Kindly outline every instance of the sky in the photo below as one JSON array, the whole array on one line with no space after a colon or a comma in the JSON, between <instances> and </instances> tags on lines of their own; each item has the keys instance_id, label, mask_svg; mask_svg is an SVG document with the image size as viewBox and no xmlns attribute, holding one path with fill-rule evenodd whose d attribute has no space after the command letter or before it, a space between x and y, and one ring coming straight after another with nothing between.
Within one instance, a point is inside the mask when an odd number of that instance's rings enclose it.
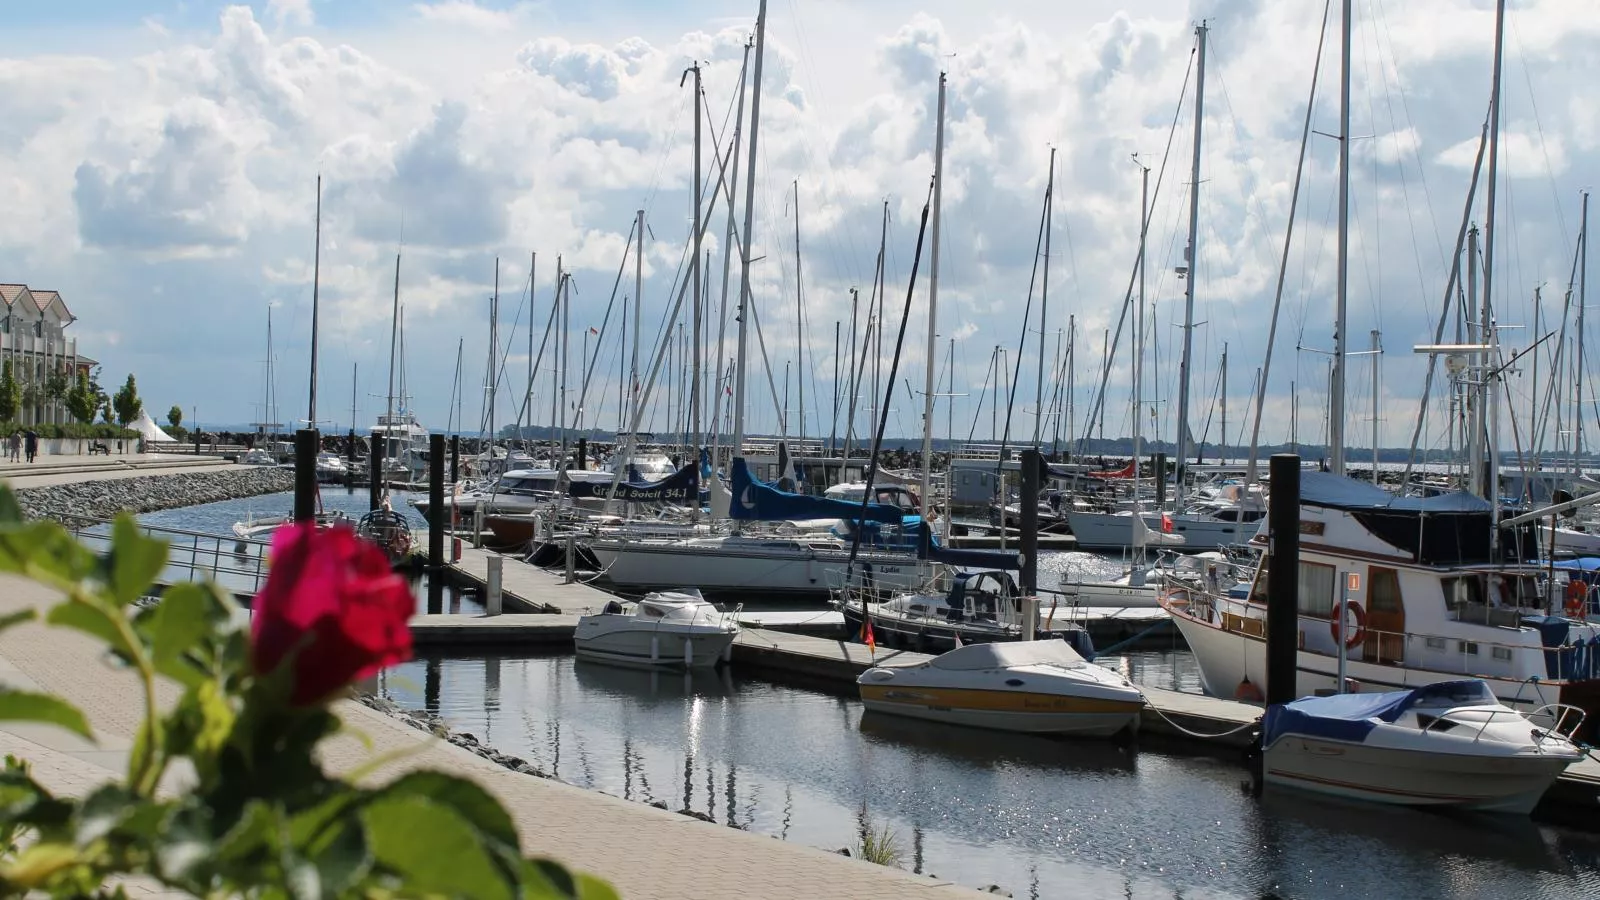
<instances>
[{"instance_id":1,"label":"sky","mask_svg":"<svg viewBox=\"0 0 1600 900\"><path fill-rule=\"evenodd\" d=\"M635 210L645 210L640 369L664 358L641 428L663 434L680 422L694 325L687 301L664 343L692 232L693 92L679 80L697 60L704 77L703 170L711 181L726 149L756 0L708 0L696 4L310 0L252 3L63 0L0 5L0 280L59 291L79 320L69 329L112 386L133 372L149 410L179 406L203 426L307 419L318 176L322 177L317 420L326 428L370 427L389 396L396 254L403 319L394 388L427 427L478 430L489 391L490 300L499 274L496 424L516 420L528 395L530 317L537 367L530 421L551 424L559 328L542 355L559 265L569 278L567 421L615 429L631 351ZM1013 440L1081 434L1095 401L1108 343L1137 280L1142 167L1151 181L1140 418L1145 435L1175 436L1187 266L1194 286L1189 413L1193 434L1217 441L1226 397L1228 441L1248 442L1280 272L1284 285L1260 431L1263 443L1323 441L1335 323L1339 8L1329 18L1292 238L1284 249L1325 4L1308 0L1003 2L776 0L768 4L755 175L746 430L798 434L844 432L852 361L864 371L854 430L863 434L887 382L933 170L939 72L948 78L934 351L936 438L986 440L1009 423ZM1351 36L1348 349L1365 351L1380 330L1377 426L1383 446L1406 446L1417 418L1429 343L1441 311L1491 89L1494 11L1488 0L1355 0ZM1514 0L1507 16L1495 218L1489 219L1485 179L1467 215L1494 232L1488 287L1506 356L1556 331L1507 370L1501 446L1552 446L1571 440L1578 302L1571 293L1581 200L1600 162L1600 33L1587 0ZM919 266L887 416L890 436L921 435L932 261L931 234ZM731 359L738 325L722 312L726 190L709 207L703 350L709 399L716 358ZM1131 433L1132 320L1111 355L1102 416L1105 436ZM1351 447L1372 444L1373 355L1349 356L1345 426ZM1185 263L1191 192L1197 23L1208 26L1194 263ZM884 342L861 349L881 239L885 241ZM1421 446L1450 446L1442 386L1435 387ZM743 234L746 161L728 170ZM1596 443L1595 379L1584 376L1588 446ZM1054 153L1049 256L1038 247ZM584 360L593 358L590 391L579 400ZM738 296L740 261L734 247L729 297Z\"/></svg>"}]
</instances>

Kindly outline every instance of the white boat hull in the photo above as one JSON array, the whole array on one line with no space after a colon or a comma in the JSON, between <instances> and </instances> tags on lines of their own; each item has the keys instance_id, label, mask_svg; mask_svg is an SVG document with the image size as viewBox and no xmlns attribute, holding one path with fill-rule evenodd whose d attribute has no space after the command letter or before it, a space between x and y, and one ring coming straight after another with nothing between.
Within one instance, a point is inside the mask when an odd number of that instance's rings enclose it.
<instances>
[{"instance_id":1,"label":"white boat hull","mask_svg":"<svg viewBox=\"0 0 1600 900\"><path fill-rule=\"evenodd\" d=\"M726 660L737 632L730 630L701 630L686 632L665 627L658 629L620 627L602 630L603 626L586 627L582 620L575 635L576 657L641 668L662 669L701 669L713 667Z\"/></svg>"},{"instance_id":2,"label":"white boat hull","mask_svg":"<svg viewBox=\"0 0 1600 900\"><path fill-rule=\"evenodd\" d=\"M593 542L589 547L605 572L605 579L614 586L635 589L693 585L704 591L801 594L824 594L843 587L848 560L848 552L806 549L766 553L758 546L721 548L705 546L690 548L667 542ZM921 585L923 572L916 560L906 555L860 554L852 569L853 585L869 585L881 590L911 590Z\"/></svg>"},{"instance_id":3,"label":"white boat hull","mask_svg":"<svg viewBox=\"0 0 1600 900\"><path fill-rule=\"evenodd\" d=\"M1292 734L1276 739L1264 752L1264 775L1266 783L1356 800L1402 805L1527 814L1571 760L1562 757L1533 755L1513 756L1454 754L1370 746L1346 741Z\"/></svg>"},{"instance_id":4,"label":"white boat hull","mask_svg":"<svg viewBox=\"0 0 1600 900\"><path fill-rule=\"evenodd\" d=\"M1070 511L1066 516L1078 550L1113 550L1130 548L1133 540L1133 526L1128 515ZM1182 545L1186 553L1217 549L1224 546L1248 542L1259 530L1260 522L1233 522L1172 516L1173 528L1172 534L1182 538ZM1146 514L1142 518L1152 533L1151 544L1165 543L1161 517Z\"/></svg>"},{"instance_id":5,"label":"white boat hull","mask_svg":"<svg viewBox=\"0 0 1600 900\"><path fill-rule=\"evenodd\" d=\"M950 724L1011 732L1091 737L1110 737L1128 728L1137 728L1140 705L1118 701L1100 701L1044 695L1020 695L1031 708L1019 700L1014 708L993 708L989 702L975 703L970 699L953 699L952 694L997 693L970 691L934 691L862 685L862 702L866 710Z\"/></svg>"},{"instance_id":6,"label":"white boat hull","mask_svg":"<svg viewBox=\"0 0 1600 900\"><path fill-rule=\"evenodd\" d=\"M1071 582L1064 579L1060 585L1061 603L1087 607L1120 608L1155 608L1159 607L1154 581L1139 587L1132 587L1127 584L1113 581L1101 582Z\"/></svg>"},{"instance_id":7,"label":"white boat hull","mask_svg":"<svg viewBox=\"0 0 1600 900\"><path fill-rule=\"evenodd\" d=\"M1204 692L1214 696L1260 702L1266 689L1266 645L1263 639L1223 629L1169 609L1172 617L1196 659ZM1461 679L1464 673L1376 664L1352 657L1346 661L1346 676L1362 691L1390 691ZM1337 657L1302 650L1297 653L1297 682L1293 696L1302 697L1338 688ZM1559 687L1554 685L1544 689L1521 680L1474 675L1487 683L1500 702L1517 709L1533 708L1558 701ZM1239 690L1247 679L1256 691L1248 693Z\"/></svg>"}]
</instances>

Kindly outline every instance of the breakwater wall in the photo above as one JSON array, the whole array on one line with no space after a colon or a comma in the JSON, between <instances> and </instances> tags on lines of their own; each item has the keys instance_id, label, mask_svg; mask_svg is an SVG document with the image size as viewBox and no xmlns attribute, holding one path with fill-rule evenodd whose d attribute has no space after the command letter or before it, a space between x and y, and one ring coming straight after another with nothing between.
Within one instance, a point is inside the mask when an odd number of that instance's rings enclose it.
<instances>
[{"instance_id":1,"label":"breakwater wall","mask_svg":"<svg viewBox=\"0 0 1600 900\"><path fill-rule=\"evenodd\" d=\"M293 471L285 468L261 467L248 469L226 469L176 472L126 478L95 480L87 478L82 482L18 489L15 494L25 514L31 518L48 518L66 522L85 518L100 519L110 518L122 511L141 513L293 490Z\"/></svg>"}]
</instances>

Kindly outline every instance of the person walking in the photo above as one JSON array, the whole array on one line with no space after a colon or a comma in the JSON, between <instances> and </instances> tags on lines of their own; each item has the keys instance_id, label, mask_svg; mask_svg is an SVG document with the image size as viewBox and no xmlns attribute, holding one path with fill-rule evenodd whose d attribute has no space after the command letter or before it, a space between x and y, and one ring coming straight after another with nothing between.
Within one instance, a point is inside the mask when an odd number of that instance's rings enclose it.
<instances>
[{"instance_id":1,"label":"person walking","mask_svg":"<svg viewBox=\"0 0 1600 900\"><path fill-rule=\"evenodd\" d=\"M22 441L21 430L14 430L12 434L8 437L9 453L9 462L21 462Z\"/></svg>"},{"instance_id":2,"label":"person walking","mask_svg":"<svg viewBox=\"0 0 1600 900\"><path fill-rule=\"evenodd\" d=\"M39 436L35 431L30 428L24 433L24 440L27 462L31 464L34 462L38 447Z\"/></svg>"}]
</instances>

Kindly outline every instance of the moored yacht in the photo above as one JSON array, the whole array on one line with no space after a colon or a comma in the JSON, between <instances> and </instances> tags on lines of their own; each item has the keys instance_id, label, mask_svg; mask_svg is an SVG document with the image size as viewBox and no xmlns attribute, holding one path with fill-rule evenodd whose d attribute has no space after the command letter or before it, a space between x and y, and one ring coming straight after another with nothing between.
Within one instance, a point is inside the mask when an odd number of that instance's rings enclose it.
<instances>
[{"instance_id":1,"label":"moored yacht","mask_svg":"<svg viewBox=\"0 0 1600 900\"><path fill-rule=\"evenodd\" d=\"M1369 484L1317 471L1301 475L1297 682L1294 693L1301 696L1338 687L1339 641L1345 645L1346 675L1363 691L1399 690L1470 675L1482 679L1497 698L1520 710L1560 701L1593 712L1600 701L1600 630L1584 617L1560 615L1564 585L1550 581L1549 570L1531 562L1537 552L1530 527L1494 529L1491 504L1464 492L1421 499L1396 497ZM1258 699L1266 685L1266 601L1271 555L1264 551L1246 589L1213 588L1166 578L1160 603L1172 616L1194 654L1205 690L1212 695ZM1359 580L1361 600L1342 591L1351 576ZM1265 535L1254 540L1265 549Z\"/></svg>"}]
</instances>

